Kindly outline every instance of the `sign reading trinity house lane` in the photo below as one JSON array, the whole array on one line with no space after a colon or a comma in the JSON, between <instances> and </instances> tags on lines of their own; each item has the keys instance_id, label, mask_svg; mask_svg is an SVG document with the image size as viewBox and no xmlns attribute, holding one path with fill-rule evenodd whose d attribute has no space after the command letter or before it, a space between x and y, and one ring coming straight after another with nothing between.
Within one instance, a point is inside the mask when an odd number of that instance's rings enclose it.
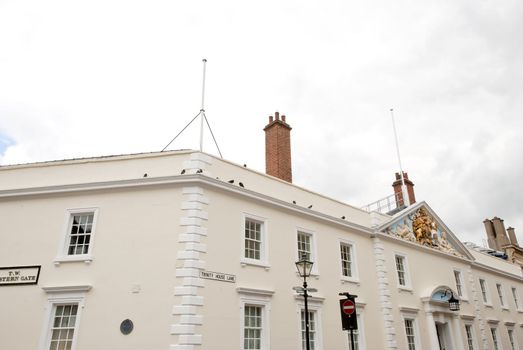
<instances>
[{"instance_id":1,"label":"sign reading trinity house lane","mask_svg":"<svg viewBox=\"0 0 523 350\"><path fill-rule=\"evenodd\" d=\"M41 266L20 266L16 267L0 267L0 286L16 285L31 284L37 284L39 276Z\"/></svg>"},{"instance_id":2,"label":"sign reading trinity house lane","mask_svg":"<svg viewBox=\"0 0 523 350\"><path fill-rule=\"evenodd\" d=\"M227 274L209 271L200 271L200 278L216 280L226 282L236 283L236 276L234 275Z\"/></svg>"}]
</instances>

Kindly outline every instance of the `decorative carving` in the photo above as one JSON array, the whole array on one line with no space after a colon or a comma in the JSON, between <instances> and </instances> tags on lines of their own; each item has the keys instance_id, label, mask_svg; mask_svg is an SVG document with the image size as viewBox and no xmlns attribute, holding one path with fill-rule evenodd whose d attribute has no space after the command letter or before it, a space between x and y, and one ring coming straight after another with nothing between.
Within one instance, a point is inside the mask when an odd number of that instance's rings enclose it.
<instances>
[{"instance_id":1,"label":"decorative carving","mask_svg":"<svg viewBox=\"0 0 523 350\"><path fill-rule=\"evenodd\" d=\"M386 229L385 233L399 238L435 249L457 256L462 256L452 246L447 239L447 233L440 228L435 220L428 212L426 208L422 207L415 212L405 217L400 221Z\"/></svg>"},{"instance_id":2,"label":"decorative carving","mask_svg":"<svg viewBox=\"0 0 523 350\"><path fill-rule=\"evenodd\" d=\"M421 207L416 213L412 224L415 235L418 242L423 245L427 245L431 246L433 243L432 236L433 238L433 233L437 233L437 227L436 223L431 216L427 213L425 208Z\"/></svg>"},{"instance_id":3,"label":"decorative carving","mask_svg":"<svg viewBox=\"0 0 523 350\"><path fill-rule=\"evenodd\" d=\"M414 234L410 225L409 225L407 220L405 219L402 224L398 224L395 232L397 236L404 239L412 242L416 242L416 238Z\"/></svg>"},{"instance_id":4,"label":"decorative carving","mask_svg":"<svg viewBox=\"0 0 523 350\"><path fill-rule=\"evenodd\" d=\"M446 238L446 232L442 231L441 234L442 235L438 237L437 245L440 249L441 250L452 254L457 253L454 249L449 243Z\"/></svg>"}]
</instances>

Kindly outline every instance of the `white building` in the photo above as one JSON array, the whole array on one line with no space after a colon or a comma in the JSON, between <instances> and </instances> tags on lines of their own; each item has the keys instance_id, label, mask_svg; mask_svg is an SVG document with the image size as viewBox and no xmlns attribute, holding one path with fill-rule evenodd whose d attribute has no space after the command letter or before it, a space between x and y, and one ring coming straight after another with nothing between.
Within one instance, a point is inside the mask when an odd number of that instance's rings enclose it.
<instances>
[{"instance_id":1,"label":"white building","mask_svg":"<svg viewBox=\"0 0 523 350\"><path fill-rule=\"evenodd\" d=\"M315 350L349 349L348 334L341 329L338 292L358 294L358 349L519 349L523 349L523 277L519 266L463 245L425 201L414 203L393 215L366 211L310 191L282 180L197 151L171 151L154 153L58 161L0 167L0 348L12 350L89 349L301 349L302 341L303 298L291 288L302 285L294 264L304 252L315 263L308 285L319 290L309 299L311 340ZM290 127L276 116L266 128L268 162L277 161L278 176L290 180ZM447 301L451 292L460 299L460 311L450 311Z\"/></svg>"}]
</instances>

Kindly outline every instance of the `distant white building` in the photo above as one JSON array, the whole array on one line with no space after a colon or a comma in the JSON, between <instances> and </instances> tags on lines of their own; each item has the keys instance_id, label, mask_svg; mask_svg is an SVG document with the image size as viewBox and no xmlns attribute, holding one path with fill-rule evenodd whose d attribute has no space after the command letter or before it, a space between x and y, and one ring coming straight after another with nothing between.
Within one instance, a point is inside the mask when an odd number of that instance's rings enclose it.
<instances>
[{"instance_id":1,"label":"distant white building","mask_svg":"<svg viewBox=\"0 0 523 350\"><path fill-rule=\"evenodd\" d=\"M357 294L358 330L357 349L462 349L523 349L523 278L520 266L462 244L426 202L413 203L392 215L373 211L369 212L291 184L290 126L277 115L266 126L268 175L197 151L177 151L58 161L0 167L0 348L14 350L168 349L173 350L212 349L300 349L303 345L303 298L292 289L302 283L294 264L303 253L314 263L308 286L318 289L309 300L311 342L315 350L349 349L348 333L341 330L338 292ZM451 311L447 301L452 294L460 301L460 311Z\"/></svg>"}]
</instances>

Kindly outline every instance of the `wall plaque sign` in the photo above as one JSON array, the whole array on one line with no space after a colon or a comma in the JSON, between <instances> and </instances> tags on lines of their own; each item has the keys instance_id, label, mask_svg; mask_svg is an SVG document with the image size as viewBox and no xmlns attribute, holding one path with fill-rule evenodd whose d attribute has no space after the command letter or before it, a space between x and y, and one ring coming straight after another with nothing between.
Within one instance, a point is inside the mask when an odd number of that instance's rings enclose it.
<instances>
[{"instance_id":1,"label":"wall plaque sign","mask_svg":"<svg viewBox=\"0 0 523 350\"><path fill-rule=\"evenodd\" d=\"M37 284L39 276L41 266L40 265L36 266L28 266L6 267L0 267L0 286L14 285L33 284Z\"/></svg>"},{"instance_id":2,"label":"wall plaque sign","mask_svg":"<svg viewBox=\"0 0 523 350\"><path fill-rule=\"evenodd\" d=\"M223 273L208 271L200 271L200 278L216 280L226 282L235 283L236 281L236 276L234 275L227 274Z\"/></svg>"}]
</instances>

